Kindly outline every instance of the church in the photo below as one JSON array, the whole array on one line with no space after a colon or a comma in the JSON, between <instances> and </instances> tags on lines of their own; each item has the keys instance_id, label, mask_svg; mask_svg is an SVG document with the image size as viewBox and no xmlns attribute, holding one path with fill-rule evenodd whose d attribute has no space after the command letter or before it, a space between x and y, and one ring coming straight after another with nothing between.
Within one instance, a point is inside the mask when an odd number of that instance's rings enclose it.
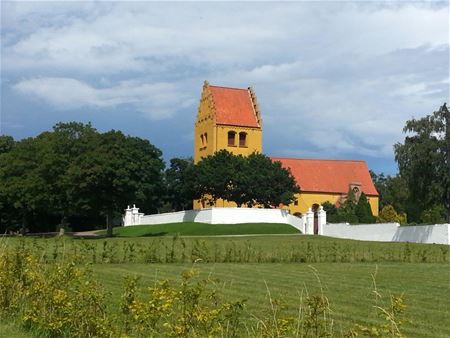
<instances>
[{"instance_id":1,"label":"church","mask_svg":"<svg viewBox=\"0 0 450 338\"><path fill-rule=\"evenodd\" d=\"M196 163L205 157L223 149L237 155L249 155L254 152L262 153L262 131L263 125L260 108L253 88L244 89L214 86L205 81L203 87L198 111L195 123L194 144L194 162ZM338 206L346 200L348 192L352 190L358 200L362 192L367 196L373 215L377 216L379 196L371 178L366 161L355 160L302 159L298 158L272 157L272 161L279 161L284 168L289 168L301 190L293 203L285 207L293 214L304 214L310 208L315 212L321 203L328 201ZM236 206L234 202L219 200L214 207L231 207ZM194 209L199 209L212 206L210 205L202 205L200 201L194 201Z\"/></svg>"}]
</instances>

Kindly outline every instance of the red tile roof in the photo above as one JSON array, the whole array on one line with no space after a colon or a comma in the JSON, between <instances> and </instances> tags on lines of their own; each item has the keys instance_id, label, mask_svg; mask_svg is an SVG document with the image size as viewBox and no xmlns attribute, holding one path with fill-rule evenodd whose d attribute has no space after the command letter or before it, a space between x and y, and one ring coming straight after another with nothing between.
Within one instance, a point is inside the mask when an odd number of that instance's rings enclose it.
<instances>
[{"instance_id":1,"label":"red tile roof","mask_svg":"<svg viewBox=\"0 0 450 338\"><path fill-rule=\"evenodd\" d=\"M229 88L225 87L209 86L209 89L212 95L216 111L216 124L250 127L254 127L256 128L260 127L255 113L252 100L248 89Z\"/></svg>"},{"instance_id":2,"label":"red tile roof","mask_svg":"<svg viewBox=\"0 0 450 338\"><path fill-rule=\"evenodd\" d=\"M292 174L300 187L301 191L308 192L337 193L346 194L349 189L349 184L353 183L357 183L361 184L361 189L366 195L379 196L371 178L368 167L365 161L345 160L328 160L306 159L282 158L272 157L272 160L281 162L283 167L290 168Z\"/></svg>"}]
</instances>

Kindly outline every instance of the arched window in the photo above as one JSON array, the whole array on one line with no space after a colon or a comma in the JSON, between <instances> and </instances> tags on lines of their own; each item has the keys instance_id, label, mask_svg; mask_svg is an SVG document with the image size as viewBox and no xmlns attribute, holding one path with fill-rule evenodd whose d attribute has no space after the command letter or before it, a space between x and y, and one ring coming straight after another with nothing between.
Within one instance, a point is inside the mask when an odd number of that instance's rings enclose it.
<instances>
[{"instance_id":1,"label":"arched window","mask_svg":"<svg viewBox=\"0 0 450 338\"><path fill-rule=\"evenodd\" d=\"M236 132L233 131L229 131L228 134L228 146L235 146L235 140Z\"/></svg>"},{"instance_id":2,"label":"arched window","mask_svg":"<svg viewBox=\"0 0 450 338\"><path fill-rule=\"evenodd\" d=\"M204 134L204 140L206 146L208 142L207 136L207 133Z\"/></svg>"},{"instance_id":3,"label":"arched window","mask_svg":"<svg viewBox=\"0 0 450 338\"><path fill-rule=\"evenodd\" d=\"M246 139L247 133L243 132L240 132L239 135L239 147L245 147L247 146L246 141Z\"/></svg>"},{"instance_id":4,"label":"arched window","mask_svg":"<svg viewBox=\"0 0 450 338\"><path fill-rule=\"evenodd\" d=\"M205 143L203 134L200 135L201 141L201 146L205 145L203 144Z\"/></svg>"}]
</instances>

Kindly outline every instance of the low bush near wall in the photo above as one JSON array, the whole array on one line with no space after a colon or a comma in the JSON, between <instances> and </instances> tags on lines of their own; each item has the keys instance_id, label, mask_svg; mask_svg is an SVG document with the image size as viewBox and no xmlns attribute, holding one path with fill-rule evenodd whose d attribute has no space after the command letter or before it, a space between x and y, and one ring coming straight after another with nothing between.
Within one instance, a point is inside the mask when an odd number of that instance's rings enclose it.
<instances>
[{"instance_id":1,"label":"low bush near wall","mask_svg":"<svg viewBox=\"0 0 450 338\"><path fill-rule=\"evenodd\" d=\"M63 260L54 264L46 264L29 252L16 249L7 249L0 252L0 319L18 321L31 335L50 337L200 337L210 336L233 337L330 337L339 333L333 325L333 311L326 295L302 292L297 309L297 313L294 317L281 299L273 299L268 288L266 310L259 314L247 313L244 299L231 302L223 301L218 281L210 278L200 279L194 269L184 271L179 281L162 280L149 287L144 294L137 277L126 277L120 302L120 311L109 306L105 300L108 295L102 286L94 280L89 268L70 260ZM401 325L405 308L402 297L392 296L388 302L383 303L375 287L376 309L382 321L372 326L355 325L344 335L350 337L361 335L377 337L401 337Z\"/></svg>"}]
</instances>

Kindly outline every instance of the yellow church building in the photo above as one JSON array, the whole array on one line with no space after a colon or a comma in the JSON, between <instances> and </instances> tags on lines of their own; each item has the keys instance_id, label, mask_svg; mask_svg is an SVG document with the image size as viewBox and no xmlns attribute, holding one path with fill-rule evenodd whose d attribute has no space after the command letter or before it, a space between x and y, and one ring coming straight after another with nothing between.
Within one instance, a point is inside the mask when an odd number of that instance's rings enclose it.
<instances>
[{"instance_id":1,"label":"yellow church building","mask_svg":"<svg viewBox=\"0 0 450 338\"><path fill-rule=\"evenodd\" d=\"M259 105L255 94L252 88L245 89L214 86L205 81L202 92L195 125L194 142L194 163L199 162L202 158L224 149L236 155L249 155L254 152L262 153L262 120ZM320 204L328 201L339 205L345 201L348 192L351 188L358 199L362 191L367 195L373 214L378 216L378 202L379 196L372 181L367 165L364 161L348 160L322 160L273 157L272 160L281 162L282 166L289 169L299 185L301 192L295 196L296 200L287 207L291 213L305 213L310 207L315 211ZM220 200L216 202L216 207L224 207L237 206L232 202ZM194 209L209 207L200 201L194 201Z\"/></svg>"}]
</instances>

